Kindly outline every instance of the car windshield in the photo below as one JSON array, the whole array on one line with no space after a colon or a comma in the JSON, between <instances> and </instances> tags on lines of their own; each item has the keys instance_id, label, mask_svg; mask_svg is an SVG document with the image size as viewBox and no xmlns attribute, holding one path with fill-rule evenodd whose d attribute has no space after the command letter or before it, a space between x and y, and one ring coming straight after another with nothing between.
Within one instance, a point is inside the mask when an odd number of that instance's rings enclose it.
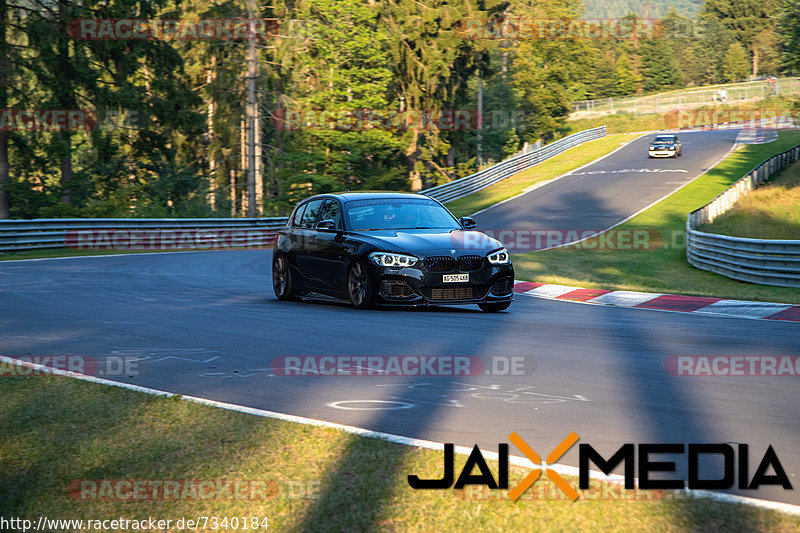
<instances>
[{"instance_id":1,"label":"car windshield","mask_svg":"<svg viewBox=\"0 0 800 533\"><path fill-rule=\"evenodd\" d=\"M674 144L675 142L675 138L673 137L663 136L661 137L656 137L654 141L653 140L653 144Z\"/></svg>"},{"instance_id":2,"label":"car windshield","mask_svg":"<svg viewBox=\"0 0 800 533\"><path fill-rule=\"evenodd\" d=\"M460 229L460 225L446 209L433 200L421 198L378 198L352 201L346 204L347 216L352 231L415 229L438 229L447 230Z\"/></svg>"}]
</instances>

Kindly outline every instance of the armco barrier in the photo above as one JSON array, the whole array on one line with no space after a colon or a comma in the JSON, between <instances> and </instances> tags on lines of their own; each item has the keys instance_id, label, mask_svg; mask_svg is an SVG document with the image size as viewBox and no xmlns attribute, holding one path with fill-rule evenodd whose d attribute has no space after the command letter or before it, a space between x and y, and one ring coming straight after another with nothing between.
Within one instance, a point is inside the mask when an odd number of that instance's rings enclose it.
<instances>
[{"instance_id":1,"label":"armco barrier","mask_svg":"<svg viewBox=\"0 0 800 533\"><path fill-rule=\"evenodd\" d=\"M137 219L114 218L102 219L56 219L0 220L0 252L70 247L96 249L102 248L139 250L144 249L199 249L222 248L251 248L264 244L272 232L286 224L286 217L269 218L217 219ZM576 133L530 152L519 154L467 177L436 187L420 192L444 203L487 187L582 143L605 136L607 130L604 126ZM88 246L91 238L97 245L99 235L103 237L102 246Z\"/></svg>"},{"instance_id":2,"label":"armco barrier","mask_svg":"<svg viewBox=\"0 0 800 533\"><path fill-rule=\"evenodd\" d=\"M709 223L732 207L738 199L774 175L800 159L800 145L776 155L763 162L709 203L689 214L686 226L687 235L686 244L688 262L698 268L714 272L737 280L768 285L792 287L800 287L800 240L782 240L742 238L702 232L696 229L702 224Z\"/></svg>"},{"instance_id":3,"label":"armco barrier","mask_svg":"<svg viewBox=\"0 0 800 533\"><path fill-rule=\"evenodd\" d=\"M276 230L285 224L287 218L235 219L45 219L0 221L0 252L17 251L67 247L89 249L145 250L150 249L176 249L249 248L262 246L269 243Z\"/></svg>"}]
</instances>

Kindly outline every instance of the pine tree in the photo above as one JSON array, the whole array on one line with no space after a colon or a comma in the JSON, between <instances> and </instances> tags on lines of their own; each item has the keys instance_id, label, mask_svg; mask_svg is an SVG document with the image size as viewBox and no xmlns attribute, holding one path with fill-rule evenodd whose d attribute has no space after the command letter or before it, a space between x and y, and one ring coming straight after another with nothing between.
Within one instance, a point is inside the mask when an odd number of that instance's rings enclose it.
<instances>
[{"instance_id":1,"label":"pine tree","mask_svg":"<svg viewBox=\"0 0 800 533\"><path fill-rule=\"evenodd\" d=\"M723 67L723 73L725 80L730 82L739 81L747 76L749 63L746 52L743 46L738 42L730 45L725 56Z\"/></svg>"}]
</instances>

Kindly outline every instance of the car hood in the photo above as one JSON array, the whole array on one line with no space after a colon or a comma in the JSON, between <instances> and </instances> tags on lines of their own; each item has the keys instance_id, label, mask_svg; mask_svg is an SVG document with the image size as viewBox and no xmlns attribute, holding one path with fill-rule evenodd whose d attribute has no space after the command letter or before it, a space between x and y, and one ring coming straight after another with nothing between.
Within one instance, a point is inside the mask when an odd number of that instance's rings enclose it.
<instances>
[{"instance_id":1,"label":"car hood","mask_svg":"<svg viewBox=\"0 0 800 533\"><path fill-rule=\"evenodd\" d=\"M428 256L438 251L449 255L453 249L460 255L465 254L477 254L482 255L503 247L501 242L478 231L456 230L449 231L443 230L379 230L375 231L367 231L353 232L353 236L357 236L362 240L386 251L395 252L424 253Z\"/></svg>"}]
</instances>

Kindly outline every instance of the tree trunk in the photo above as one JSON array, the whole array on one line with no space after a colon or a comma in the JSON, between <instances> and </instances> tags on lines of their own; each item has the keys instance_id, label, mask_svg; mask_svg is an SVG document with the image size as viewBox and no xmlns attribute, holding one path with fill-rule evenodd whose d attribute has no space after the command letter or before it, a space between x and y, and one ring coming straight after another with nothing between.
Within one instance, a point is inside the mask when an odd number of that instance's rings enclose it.
<instances>
[{"instance_id":1,"label":"tree trunk","mask_svg":"<svg viewBox=\"0 0 800 533\"><path fill-rule=\"evenodd\" d=\"M9 84L8 79L10 72L8 61L8 48L6 38L6 27L7 5L6 0L0 0L0 109L7 108L7 88ZM9 183L8 143L9 131L0 131L0 219L5 219L10 217L10 206L8 194L6 188Z\"/></svg>"},{"instance_id":2,"label":"tree trunk","mask_svg":"<svg viewBox=\"0 0 800 533\"><path fill-rule=\"evenodd\" d=\"M73 205L73 199L71 187L72 174L71 155L71 141L72 133L68 131L64 131L60 133L64 141L64 145L60 168L60 178L59 182L61 187L62 193L61 201L66 203L69 205Z\"/></svg>"},{"instance_id":3,"label":"tree trunk","mask_svg":"<svg viewBox=\"0 0 800 533\"><path fill-rule=\"evenodd\" d=\"M215 150L213 148L214 134L214 117L216 105L213 90L211 90L207 106L207 140L206 151L209 168L209 191L208 198L209 206L212 211L216 211L217 177L217 163ZM209 88L213 88L213 83L216 77L216 56L211 56L211 66L207 72L206 83Z\"/></svg>"},{"instance_id":4,"label":"tree trunk","mask_svg":"<svg viewBox=\"0 0 800 533\"><path fill-rule=\"evenodd\" d=\"M9 131L0 131L0 219L6 219L10 217L10 204L8 195L6 188L9 183L8 139L9 135Z\"/></svg>"},{"instance_id":5,"label":"tree trunk","mask_svg":"<svg viewBox=\"0 0 800 533\"><path fill-rule=\"evenodd\" d=\"M73 206L73 197L71 187L72 174L71 155L71 147L72 131L61 131L60 135L63 141L61 148L60 176L59 183L61 187L62 194L61 201ZM58 5L59 21L63 26L63 32L58 38L58 54L61 64L68 65L70 61L69 47L70 47L69 37L66 31L67 17L65 1L61 0ZM58 90L58 104L63 109L75 109L77 106L72 81L65 78Z\"/></svg>"},{"instance_id":6,"label":"tree trunk","mask_svg":"<svg viewBox=\"0 0 800 533\"><path fill-rule=\"evenodd\" d=\"M752 76L755 77L757 76L759 63L758 50L755 44L753 46L752 73Z\"/></svg>"},{"instance_id":7,"label":"tree trunk","mask_svg":"<svg viewBox=\"0 0 800 533\"><path fill-rule=\"evenodd\" d=\"M259 212L256 171L256 152L255 148L257 123L256 114L255 82L257 70L255 43L255 31L253 18L255 9L254 0L248 0L248 17L249 21L247 66L248 70L247 99L246 111L247 119L247 217L252 218L258 217Z\"/></svg>"}]
</instances>

